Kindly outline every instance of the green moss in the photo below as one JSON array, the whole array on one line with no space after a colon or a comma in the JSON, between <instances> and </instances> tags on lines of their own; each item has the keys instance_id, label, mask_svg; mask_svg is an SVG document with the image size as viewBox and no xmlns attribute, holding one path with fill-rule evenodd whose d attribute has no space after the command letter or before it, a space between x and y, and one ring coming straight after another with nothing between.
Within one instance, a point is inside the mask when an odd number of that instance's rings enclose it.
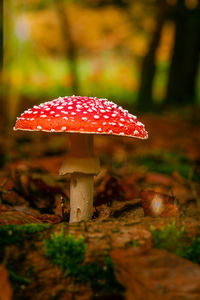
<instances>
[{"instance_id":1,"label":"green moss","mask_svg":"<svg viewBox=\"0 0 200 300\"><path fill-rule=\"evenodd\" d=\"M195 238L192 242L187 248L185 252L183 257L190 260L195 263L200 264L200 237L196 237L198 238Z\"/></svg>"},{"instance_id":2,"label":"green moss","mask_svg":"<svg viewBox=\"0 0 200 300\"><path fill-rule=\"evenodd\" d=\"M182 176L186 178L190 177L191 170L193 167L188 159L184 156L177 152L177 153L173 152L169 152L165 151L167 152L159 152L150 154L137 157L137 161L140 166L143 165L147 168L148 171L152 171L162 173L171 176L173 172L177 171ZM199 182L200 179L200 175L197 169L194 169L191 180L192 179ZM136 159L134 156L134 163Z\"/></svg>"},{"instance_id":3,"label":"green moss","mask_svg":"<svg viewBox=\"0 0 200 300\"><path fill-rule=\"evenodd\" d=\"M155 248L165 249L170 252L172 252L178 255L182 256L183 253L187 245L187 238L184 227L181 227L179 230L176 226L176 222L172 222L172 223L167 225L167 226L162 227L160 230L156 230L152 225L151 227L151 231L153 239L153 243Z\"/></svg>"},{"instance_id":4,"label":"green moss","mask_svg":"<svg viewBox=\"0 0 200 300\"><path fill-rule=\"evenodd\" d=\"M63 231L62 230L59 234L57 233L53 234L49 240L45 240L44 243L44 253L48 256L51 263L55 264L62 269L65 273L65 275L77 276L80 271L81 265L83 263L86 249L86 246L82 237L78 239L71 235L65 236Z\"/></svg>"},{"instance_id":5,"label":"green moss","mask_svg":"<svg viewBox=\"0 0 200 300\"><path fill-rule=\"evenodd\" d=\"M124 291L124 287L117 281L114 271L114 266L111 259L109 255L106 255L103 262L99 263L88 263L84 265L78 279L81 281L89 282L93 290L100 292L122 292Z\"/></svg>"},{"instance_id":6,"label":"green moss","mask_svg":"<svg viewBox=\"0 0 200 300\"><path fill-rule=\"evenodd\" d=\"M196 237L192 242L186 234L184 226L179 229L176 227L176 223L172 221L172 223L165 226L161 229L160 230L156 230L152 225L151 227L151 231L153 239L153 244L155 248L164 249L177 255L190 260L196 263L200 264L200 237Z\"/></svg>"},{"instance_id":7,"label":"green moss","mask_svg":"<svg viewBox=\"0 0 200 300\"><path fill-rule=\"evenodd\" d=\"M85 282L89 282L91 286L94 290L103 291L122 291L123 287L119 284L115 276L114 271L114 267L109 255L106 255L104 260L99 263L88 263L84 264L85 254L86 250L86 246L82 237L77 239L71 235L66 236L62 230L59 234L57 233L53 234L49 240L44 240L44 253L48 256L51 263L56 265L64 271L64 275L73 277L77 281Z\"/></svg>"},{"instance_id":8,"label":"green moss","mask_svg":"<svg viewBox=\"0 0 200 300\"><path fill-rule=\"evenodd\" d=\"M45 230L51 226L50 224L38 224L32 223L34 224L18 225L8 225L0 226L0 246L2 246L14 244L18 243L23 242L24 239L32 237L32 235L38 232Z\"/></svg>"},{"instance_id":9,"label":"green moss","mask_svg":"<svg viewBox=\"0 0 200 300\"><path fill-rule=\"evenodd\" d=\"M139 245L137 241L135 240L133 240L131 244L133 247L139 247Z\"/></svg>"},{"instance_id":10,"label":"green moss","mask_svg":"<svg viewBox=\"0 0 200 300\"><path fill-rule=\"evenodd\" d=\"M30 284L31 282L31 280L30 279L25 277L18 274L13 270L12 269L8 269L9 275L9 277L12 283L14 284L18 283L16 284Z\"/></svg>"}]
</instances>

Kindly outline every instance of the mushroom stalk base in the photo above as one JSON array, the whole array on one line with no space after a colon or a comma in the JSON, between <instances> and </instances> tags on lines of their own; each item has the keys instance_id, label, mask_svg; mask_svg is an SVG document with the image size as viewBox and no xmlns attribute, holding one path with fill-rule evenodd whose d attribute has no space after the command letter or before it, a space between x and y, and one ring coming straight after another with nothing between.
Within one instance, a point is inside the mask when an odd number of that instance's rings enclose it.
<instances>
[{"instance_id":1,"label":"mushroom stalk base","mask_svg":"<svg viewBox=\"0 0 200 300\"><path fill-rule=\"evenodd\" d=\"M71 173L70 188L70 223L77 222L81 222L79 221L86 220L84 221L91 219L93 211L93 192L94 176L90 174L74 173L72 175Z\"/></svg>"}]
</instances>

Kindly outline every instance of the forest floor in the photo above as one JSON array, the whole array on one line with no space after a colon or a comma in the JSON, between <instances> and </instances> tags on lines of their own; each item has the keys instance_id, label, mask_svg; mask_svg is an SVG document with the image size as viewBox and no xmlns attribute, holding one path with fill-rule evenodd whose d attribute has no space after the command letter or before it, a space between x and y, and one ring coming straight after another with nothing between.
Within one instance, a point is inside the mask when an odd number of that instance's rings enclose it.
<instances>
[{"instance_id":1,"label":"forest floor","mask_svg":"<svg viewBox=\"0 0 200 300\"><path fill-rule=\"evenodd\" d=\"M145 114L139 118L149 132L149 139L144 141L125 137L95 136L95 151L101 160L101 171L95 179L94 214L92 221L69 225L67 220L69 211L69 178L59 176L58 171L69 149L66 135L58 134L15 132L0 137L1 152L0 189L0 300L10 300L12 295L14 300L83 299L128 299L132 300L177 299L200 300L200 267L198 263L185 258L176 251L182 241L176 235L183 231L188 240L192 241L200 236L200 133L199 110L183 110L179 113L169 113L165 115ZM44 240L49 239L54 232L63 232L66 237L71 234L77 238L82 236L86 247L84 264L102 265L102 277L94 283L76 277L64 276L64 272L44 254ZM170 224L174 224L178 229L165 234L168 240L162 245L157 242L155 232ZM38 230L19 234L20 230L16 225L29 224L51 224ZM65 207L66 219L62 222L60 197L65 198ZM200 244L197 250L200 258ZM105 257L110 259L106 264ZM175 245L169 249L170 243ZM99 275L94 272L94 277Z\"/></svg>"}]
</instances>

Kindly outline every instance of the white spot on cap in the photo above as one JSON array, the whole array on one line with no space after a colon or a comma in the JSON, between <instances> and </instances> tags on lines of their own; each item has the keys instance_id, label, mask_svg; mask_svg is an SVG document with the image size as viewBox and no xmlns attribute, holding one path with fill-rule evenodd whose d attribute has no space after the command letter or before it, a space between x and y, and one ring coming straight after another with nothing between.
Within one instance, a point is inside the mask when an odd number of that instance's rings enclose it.
<instances>
[{"instance_id":1,"label":"white spot on cap","mask_svg":"<svg viewBox=\"0 0 200 300\"><path fill-rule=\"evenodd\" d=\"M37 126L37 129L40 130L43 128L41 126Z\"/></svg>"},{"instance_id":2,"label":"white spot on cap","mask_svg":"<svg viewBox=\"0 0 200 300\"><path fill-rule=\"evenodd\" d=\"M48 116L44 115L39 116L42 118L46 118Z\"/></svg>"},{"instance_id":3,"label":"white spot on cap","mask_svg":"<svg viewBox=\"0 0 200 300\"><path fill-rule=\"evenodd\" d=\"M106 125L106 122L103 122L103 125Z\"/></svg>"},{"instance_id":4,"label":"white spot on cap","mask_svg":"<svg viewBox=\"0 0 200 300\"><path fill-rule=\"evenodd\" d=\"M64 126L63 125L62 130L66 130L66 127Z\"/></svg>"},{"instance_id":5,"label":"white spot on cap","mask_svg":"<svg viewBox=\"0 0 200 300\"><path fill-rule=\"evenodd\" d=\"M138 135L139 134L138 130L135 130L134 133L134 135Z\"/></svg>"},{"instance_id":6,"label":"white spot on cap","mask_svg":"<svg viewBox=\"0 0 200 300\"><path fill-rule=\"evenodd\" d=\"M109 119L109 116L105 115L104 117L105 119Z\"/></svg>"},{"instance_id":7,"label":"white spot on cap","mask_svg":"<svg viewBox=\"0 0 200 300\"><path fill-rule=\"evenodd\" d=\"M68 118L67 117L63 117L64 120L68 120Z\"/></svg>"},{"instance_id":8,"label":"white spot on cap","mask_svg":"<svg viewBox=\"0 0 200 300\"><path fill-rule=\"evenodd\" d=\"M74 108L72 106L68 106L69 111L70 110Z\"/></svg>"},{"instance_id":9,"label":"white spot on cap","mask_svg":"<svg viewBox=\"0 0 200 300\"><path fill-rule=\"evenodd\" d=\"M100 117L98 115L94 115L94 119L99 119Z\"/></svg>"},{"instance_id":10,"label":"white spot on cap","mask_svg":"<svg viewBox=\"0 0 200 300\"><path fill-rule=\"evenodd\" d=\"M55 132L55 129L51 129L51 132Z\"/></svg>"},{"instance_id":11,"label":"white spot on cap","mask_svg":"<svg viewBox=\"0 0 200 300\"><path fill-rule=\"evenodd\" d=\"M55 111L51 111L50 114L55 114Z\"/></svg>"},{"instance_id":12,"label":"white spot on cap","mask_svg":"<svg viewBox=\"0 0 200 300\"><path fill-rule=\"evenodd\" d=\"M39 111L34 111L33 114L37 114L38 112Z\"/></svg>"},{"instance_id":13,"label":"white spot on cap","mask_svg":"<svg viewBox=\"0 0 200 300\"><path fill-rule=\"evenodd\" d=\"M71 115L76 115L76 113L74 112L72 112Z\"/></svg>"},{"instance_id":14,"label":"white spot on cap","mask_svg":"<svg viewBox=\"0 0 200 300\"><path fill-rule=\"evenodd\" d=\"M55 117L59 117L60 115L61 114L56 114Z\"/></svg>"},{"instance_id":15,"label":"white spot on cap","mask_svg":"<svg viewBox=\"0 0 200 300\"><path fill-rule=\"evenodd\" d=\"M120 118L121 123L122 122L124 122L126 121L122 118Z\"/></svg>"},{"instance_id":16,"label":"white spot on cap","mask_svg":"<svg viewBox=\"0 0 200 300\"><path fill-rule=\"evenodd\" d=\"M137 119L137 117L136 116L129 113L128 116L130 118Z\"/></svg>"},{"instance_id":17,"label":"white spot on cap","mask_svg":"<svg viewBox=\"0 0 200 300\"><path fill-rule=\"evenodd\" d=\"M87 117L82 117L82 120L86 121L87 119Z\"/></svg>"},{"instance_id":18,"label":"white spot on cap","mask_svg":"<svg viewBox=\"0 0 200 300\"><path fill-rule=\"evenodd\" d=\"M100 112L105 113L106 111L102 109L101 108Z\"/></svg>"},{"instance_id":19,"label":"white spot on cap","mask_svg":"<svg viewBox=\"0 0 200 300\"><path fill-rule=\"evenodd\" d=\"M111 131L110 129L108 133L110 134L113 133L112 129Z\"/></svg>"},{"instance_id":20,"label":"white spot on cap","mask_svg":"<svg viewBox=\"0 0 200 300\"><path fill-rule=\"evenodd\" d=\"M50 110L50 109L49 107L44 110L48 111Z\"/></svg>"},{"instance_id":21,"label":"white spot on cap","mask_svg":"<svg viewBox=\"0 0 200 300\"><path fill-rule=\"evenodd\" d=\"M112 114L112 117L116 117L118 115L116 114Z\"/></svg>"},{"instance_id":22,"label":"white spot on cap","mask_svg":"<svg viewBox=\"0 0 200 300\"><path fill-rule=\"evenodd\" d=\"M57 109L59 109L59 110L63 109L63 106L58 106Z\"/></svg>"},{"instance_id":23,"label":"white spot on cap","mask_svg":"<svg viewBox=\"0 0 200 300\"><path fill-rule=\"evenodd\" d=\"M103 130L100 128L98 128L98 131L101 132Z\"/></svg>"},{"instance_id":24,"label":"white spot on cap","mask_svg":"<svg viewBox=\"0 0 200 300\"><path fill-rule=\"evenodd\" d=\"M119 135L124 135L124 132L120 132Z\"/></svg>"}]
</instances>

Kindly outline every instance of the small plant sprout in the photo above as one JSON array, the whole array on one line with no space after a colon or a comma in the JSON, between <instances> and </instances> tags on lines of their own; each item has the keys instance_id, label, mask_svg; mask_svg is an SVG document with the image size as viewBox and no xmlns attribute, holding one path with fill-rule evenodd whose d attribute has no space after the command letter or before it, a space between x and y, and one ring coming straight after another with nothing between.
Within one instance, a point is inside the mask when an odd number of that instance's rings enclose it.
<instances>
[{"instance_id":1,"label":"small plant sprout","mask_svg":"<svg viewBox=\"0 0 200 300\"><path fill-rule=\"evenodd\" d=\"M162 227L160 230L156 230L152 225L151 227L151 231L153 240L153 244L155 248L164 249L177 255L192 261L195 263L200 264L200 237L197 237L191 241L191 240L192 239L187 236L184 226L179 229L178 229L175 222L171 222L173 223L167 225L167 226Z\"/></svg>"},{"instance_id":2,"label":"small plant sprout","mask_svg":"<svg viewBox=\"0 0 200 300\"><path fill-rule=\"evenodd\" d=\"M105 99L99 99L95 97L68 96L60 97L52 101L44 103L27 110L17 119L14 130L41 131L54 133L55 132L61 132L70 133L69 136L71 144L71 150L66 160L60 169L60 175L71 174L70 187L70 222L78 222L82 220L86 220L91 219L93 208L93 186L94 176L100 171L100 163L98 158L94 156L93 143L93 139L94 135L98 134L123 136L132 137L143 139L147 139L148 135L142 123L138 121L136 117L114 103Z\"/></svg>"}]
</instances>

